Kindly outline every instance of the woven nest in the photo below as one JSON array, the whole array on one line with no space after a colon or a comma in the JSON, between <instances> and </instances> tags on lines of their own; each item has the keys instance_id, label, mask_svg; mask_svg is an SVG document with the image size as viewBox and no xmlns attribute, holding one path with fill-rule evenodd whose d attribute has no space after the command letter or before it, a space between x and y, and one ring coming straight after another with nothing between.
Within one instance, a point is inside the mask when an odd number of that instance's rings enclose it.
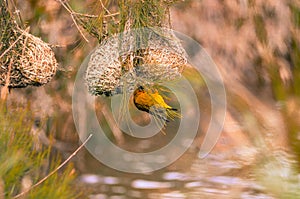
<instances>
[{"instance_id":1,"label":"woven nest","mask_svg":"<svg viewBox=\"0 0 300 199\"><path fill-rule=\"evenodd\" d=\"M22 37L12 49L0 60L1 64L0 73L0 84L5 85L8 76L10 61L12 60L10 75L8 86L12 88L15 87L25 87L29 85L38 86L44 85L50 81L56 72L57 66L57 62L53 52L49 45L38 38L30 34L26 33ZM17 50L18 46L23 46L23 49L18 49Z\"/></svg>"},{"instance_id":2,"label":"woven nest","mask_svg":"<svg viewBox=\"0 0 300 199\"><path fill-rule=\"evenodd\" d=\"M118 45L115 38L108 40L104 40L101 45L95 50L91 56L88 66L86 76L86 81L88 86L89 92L95 95L100 95L104 94L107 95L111 95L116 89L119 85L120 80L121 76L121 63L118 58L119 56L118 50Z\"/></svg>"},{"instance_id":3,"label":"woven nest","mask_svg":"<svg viewBox=\"0 0 300 199\"><path fill-rule=\"evenodd\" d=\"M11 88L20 87L25 87L29 85L38 86L44 85L50 81L56 72L57 66L57 62L53 52L49 45L38 38L20 29L15 22L14 22L5 8L2 7L1 15L3 15L0 22L3 28L0 30L1 35L0 56L1 54L0 65L0 85L7 85Z\"/></svg>"},{"instance_id":4,"label":"woven nest","mask_svg":"<svg viewBox=\"0 0 300 199\"><path fill-rule=\"evenodd\" d=\"M136 33L124 34L122 38L116 36L105 40L102 43L91 56L88 66L86 76L86 80L89 91L92 95L100 95L104 94L108 96L111 95L122 93L125 86L127 91L132 91L134 86L139 83L149 84L173 80L180 77L183 70L187 62L186 56L185 52L178 39L169 31L164 30L164 37L154 32L147 35L147 39L146 42L140 43L138 49L135 43Z\"/></svg>"}]
</instances>

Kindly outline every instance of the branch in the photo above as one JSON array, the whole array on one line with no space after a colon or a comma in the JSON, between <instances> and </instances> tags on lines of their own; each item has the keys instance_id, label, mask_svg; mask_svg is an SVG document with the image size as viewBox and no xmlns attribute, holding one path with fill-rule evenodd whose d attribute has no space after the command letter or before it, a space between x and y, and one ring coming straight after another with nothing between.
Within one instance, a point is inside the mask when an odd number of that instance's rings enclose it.
<instances>
[{"instance_id":1,"label":"branch","mask_svg":"<svg viewBox=\"0 0 300 199\"><path fill-rule=\"evenodd\" d=\"M75 19L73 14L71 14L71 17L75 25L79 32L82 36L86 42L90 42L88 40L83 33L78 25L76 21L76 19Z\"/></svg>"},{"instance_id":2,"label":"branch","mask_svg":"<svg viewBox=\"0 0 300 199\"><path fill-rule=\"evenodd\" d=\"M72 19L75 25L79 32L86 42L90 42L88 40L82 32L76 21L76 19L74 17L74 13L71 9L70 6L66 3L62 2L62 0L58 0L63 7L68 11L71 16Z\"/></svg>"}]
</instances>

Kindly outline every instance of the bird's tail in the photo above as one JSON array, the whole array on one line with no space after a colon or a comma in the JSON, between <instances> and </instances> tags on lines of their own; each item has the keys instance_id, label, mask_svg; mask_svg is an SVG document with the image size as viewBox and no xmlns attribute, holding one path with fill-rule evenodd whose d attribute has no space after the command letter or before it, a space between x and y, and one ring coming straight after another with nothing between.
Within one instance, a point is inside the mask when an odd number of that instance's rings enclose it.
<instances>
[{"instance_id":1,"label":"bird's tail","mask_svg":"<svg viewBox=\"0 0 300 199\"><path fill-rule=\"evenodd\" d=\"M155 107L156 108L152 108L149 112L151 114L156 117L156 118L166 122L169 122L171 120L176 120L174 119L183 117L181 115L176 108L167 108L167 109Z\"/></svg>"},{"instance_id":2,"label":"bird's tail","mask_svg":"<svg viewBox=\"0 0 300 199\"><path fill-rule=\"evenodd\" d=\"M154 111L150 111L149 113L153 115L156 123L159 127L162 127L161 132L165 135L166 135L165 128L166 123L164 122L170 122L170 120L174 120L176 118L180 118L182 117L180 113L178 113L177 109L173 108L169 108L162 111L161 109L154 109Z\"/></svg>"},{"instance_id":3,"label":"bird's tail","mask_svg":"<svg viewBox=\"0 0 300 199\"><path fill-rule=\"evenodd\" d=\"M165 110L167 111L167 117L172 120L176 119L177 118L181 118L182 116L181 115L176 108L169 108Z\"/></svg>"}]
</instances>

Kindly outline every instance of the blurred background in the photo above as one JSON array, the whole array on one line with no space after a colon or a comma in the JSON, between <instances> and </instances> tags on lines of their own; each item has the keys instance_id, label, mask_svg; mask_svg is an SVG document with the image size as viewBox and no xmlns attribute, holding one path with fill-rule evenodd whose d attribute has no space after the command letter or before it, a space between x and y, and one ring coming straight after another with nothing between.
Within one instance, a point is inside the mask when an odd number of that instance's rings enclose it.
<instances>
[{"instance_id":1,"label":"blurred background","mask_svg":"<svg viewBox=\"0 0 300 199\"><path fill-rule=\"evenodd\" d=\"M300 198L299 166L300 154L300 2L295 0L186 0L180 1L170 7L171 28L185 34L200 43L212 58L221 72L224 82L227 95L227 109L223 132L212 152L204 159L199 158L198 153L210 119L210 97L206 86L201 79L201 74L196 74L192 68L188 68L182 73L191 83L198 96L201 115L199 132L190 149L180 158L168 167L155 172L142 175L119 172L107 167L96 160L83 148L71 161L77 177L71 182L74 191L82 194L78 198L100 199L105 198L277 198ZM44 134L44 142L53 147L54 153L60 153L63 159L67 158L80 144L73 120L72 109L72 92L77 71L86 56L98 45L98 41L82 30L88 41L83 38L70 15L58 1L34 0L15 0L15 7L19 10L22 22L29 27L32 34L51 44L59 64L59 70L52 81L43 87L29 87L22 89L13 89L7 99L8 108L29 107L34 119L36 129ZM149 139L138 140L124 134L117 138L114 134L109 135L114 142L122 141L121 147L134 151L142 152L165 145L174 135L172 127L167 129L167 135L159 134ZM67 1L76 13L95 14L99 12L95 7L98 1L92 0L83 1L72 0ZM107 110L98 103L98 119L107 125ZM106 6L111 10L115 9L116 2L112 1Z\"/></svg>"}]
</instances>

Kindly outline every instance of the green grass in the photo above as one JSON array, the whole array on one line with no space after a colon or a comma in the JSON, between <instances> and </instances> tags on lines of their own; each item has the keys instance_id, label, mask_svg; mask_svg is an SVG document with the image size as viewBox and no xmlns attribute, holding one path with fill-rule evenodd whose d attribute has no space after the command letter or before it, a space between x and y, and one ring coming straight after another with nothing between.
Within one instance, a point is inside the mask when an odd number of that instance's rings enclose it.
<instances>
[{"instance_id":1,"label":"green grass","mask_svg":"<svg viewBox=\"0 0 300 199\"><path fill-rule=\"evenodd\" d=\"M30 131L33 123L33 117L27 109L19 108L13 111L9 110L4 112L2 107L0 114L0 180L2 184L0 188L4 193L0 193L0 199L4 194L5 198L12 198L22 192L22 180L26 177L30 179L32 185L35 184L50 172L56 168L61 162L59 156L52 157L50 161L50 156L52 156L51 151L49 147L44 147L44 149L36 150L36 142ZM71 198L76 198L76 194L72 188L72 182L75 176L71 165L69 165L61 171L56 172L45 181L39 185L35 187L27 194L27 198L41 198L45 199L49 198L62 198L66 199Z\"/></svg>"}]
</instances>

